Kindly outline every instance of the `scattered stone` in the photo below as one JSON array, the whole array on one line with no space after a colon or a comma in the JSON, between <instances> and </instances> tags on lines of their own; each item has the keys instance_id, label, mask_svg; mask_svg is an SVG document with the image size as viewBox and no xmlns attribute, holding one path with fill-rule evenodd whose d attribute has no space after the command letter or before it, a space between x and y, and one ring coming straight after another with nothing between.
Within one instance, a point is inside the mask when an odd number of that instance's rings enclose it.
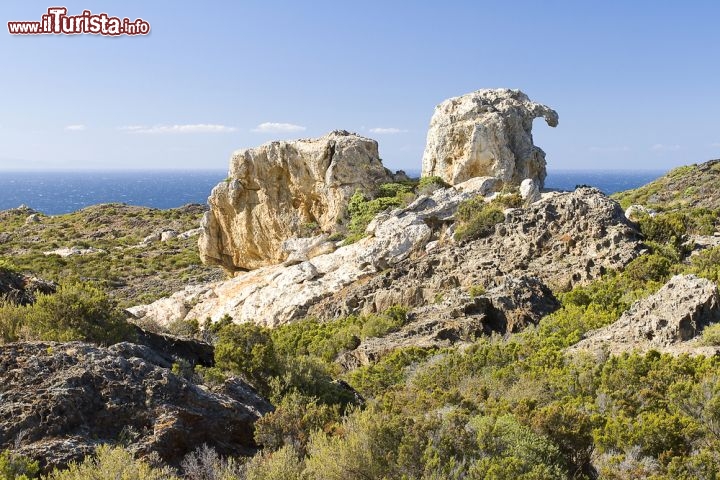
<instances>
[{"instance_id":1,"label":"scattered stone","mask_svg":"<svg viewBox=\"0 0 720 480\"><path fill-rule=\"evenodd\" d=\"M625 211L625 215L627 219L633 221L637 221L642 215L655 216L657 211L646 207L642 205L635 204L628 207Z\"/></svg>"},{"instance_id":2,"label":"scattered stone","mask_svg":"<svg viewBox=\"0 0 720 480\"><path fill-rule=\"evenodd\" d=\"M84 247L73 246L75 247L64 247L56 249L51 251L43 252L45 256L52 255L57 255L61 257L80 256L102 253L106 253L105 250L92 247L82 248Z\"/></svg>"},{"instance_id":3,"label":"scattered stone","mask_svg":"<svg viewBox=\"0 0 720 480\"><path fill-rule=\"evenodd\" d=\"M177 238L179 234L178 233L177 231L170 229L166 230L163 230L160 234L160 240L161 242L165 242L169 240Z\"/></svg>"},{"instance_id":4,"label":"scattered stone","mask_svg":"<svg viewBox=\"0 0 720 480\"><path fill-rule=\"evenodd\" d=\"M192 229L179 234L177 239L183 240L191 238L200 235L202 232L202 228L195 228L197 229Z\"/></svg>"},{"instance_id":5,"label":"scattered stone","mask_svg":"<svg viewBox=\"0 0 720 480\"><path fill-rule=\"evenodd\" d=\"M29 215L26 219L25 224L28 225L41 222L41 215L38 213L34 213Z\"/></svg>"},{"instance_id":6,"label":"scattered stone","mask_svg":"<svg viewBox=\"0 0 720 480\"><path fill-rule=\"evenodd\" d=\"M533 118L544 117L549 126L555 127L558 123L558 114L549 107L533 102L521 91L506 89L486 89L446 100L436 107L431 121L422 163L422 176L438 176L453 186L474 177L486 176L496 177L506 184L519 185L523 179L530 178L536 181L539 187L543 186L546 173L545 153L533 144L531 132Z\"/></svg>"},{"instance_id":7,"label":"scattered stone","mask_svg":"<svg viewBox=\"0 0 720 480\"><path fill-rule=\"evenodd\" d=\"M520 188L520 196L524 199L526 203L533 203L541 199L541 194L540 189L534 179L526 179L521 182Z\"/></svg>"}]
</instances>

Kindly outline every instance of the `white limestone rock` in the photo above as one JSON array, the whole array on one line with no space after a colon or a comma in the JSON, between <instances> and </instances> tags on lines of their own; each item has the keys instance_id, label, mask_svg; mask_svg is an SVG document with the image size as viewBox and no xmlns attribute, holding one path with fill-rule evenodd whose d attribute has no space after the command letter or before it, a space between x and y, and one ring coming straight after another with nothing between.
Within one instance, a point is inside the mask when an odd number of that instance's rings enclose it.
<instances>
[{"instance_id":1,"label":"white limestone rock","mask_svg":"<svg viewBox=\"0 0 720 480\"><path fill-rule=\"evenodd\" d=\"M555 127L558 123L558 116L555 111L544 105L532 102L521 90L501 89L485 89L458 97L448 99L437 106L430 123L422 165L422 176L438 176L451 185L456 185L474 177L486 176L499 178L504 184L519 185L523 179L532 178L541 189L546 175L545 153L533 144L531 131L533 118L544 117L549 126Z\"/></svg>"}]
</instances>

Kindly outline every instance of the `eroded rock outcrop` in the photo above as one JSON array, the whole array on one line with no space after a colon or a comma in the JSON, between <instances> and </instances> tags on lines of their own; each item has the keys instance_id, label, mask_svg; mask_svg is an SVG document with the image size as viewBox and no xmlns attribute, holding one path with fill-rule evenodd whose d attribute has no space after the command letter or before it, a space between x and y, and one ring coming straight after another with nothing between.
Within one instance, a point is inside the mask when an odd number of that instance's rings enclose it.
<instances>
[{"instance_id":1,"label":"eroded rock outcrop","mask_svg":"<svg viewBox=\"0 0 720 480\"><path fill-rule=\"evenodd\" d=\"M344 216L349 199L358 189L364 192L373 192L380 183L392 181L393 177L381 164L376 141L343 131L335 131L321 138L292 141L276 141L258 147L235 152L231 160L228 179L215 187L208 200L211 209L205 216L202 223L203 230L199 243L201 257L205 263L219 265L231 273L277 264L286 260L290 253L282 248L284 242L293 237L304 236L302 230L315 229L328 233L335 231L339 220Z\"/></svg>"},{"instance_id":2,"label":"eroded rock outcrop","mask_svg":"<svg viewBox=\"0 0 720 480\"><path fill-rule=\"evenodd\" d=\"M152 319L164 324L180 319L219 319L228 314L237 322L252 321L265 326L276 326L309 315L325 319L356 313L374 313L396 304L415 308L434 303L437 296L459 288L466 292L475 285L490 291L512 277L533 277L552 289L563 289L595 279L607 270L623 267L640 253L639 233L625 217L620 206L596 189L579 189L574 192L545 194L543 199L525 208L511 210L488 237L462 244L455 243L448 231L460 202L478 195L492 195L495 182L473 180L455 188L439 189L429 196L420 196L408 207L378 215L368 228L370 236L356 243L293 265L276 265L241 274L230 280L202 286L192 286L151 304L129 309L137 318Z\"/></svg>"},{"instance_id":3,"label":"eroded rock outcrop","mask_svg":"<svg viewBox=\"0 0 720 480\"><path fill-rule=\"evenodd\" d=\"M480 287L490 291L512 277L534 277L553 290L563 291L576 285L590 282L609 270L621 268L639 255L641 248L640 236L634 225L625 218L619 205L596 189L582 188L573 192L544 194L543 199L527 207L509 211L504 222L497 225L490 236L459 245L446 237L425 255L412 261L405 261L381 275L352 284L308 308L308 314L320 318L332 318L353 313L378 313L393 304L416 307L428 304L456 288L466 291Z\"/></svg>"},{"instance_id":4,"label":"eroded rock outcrop","mask_svg":"<svg viewBox=\"0 0 720 480\"><path fill-rule=\"evenodd\" d=\"M102 443L114 443L122 435L129 443L129 448L142 457L156 451L165 462L177 464L185 454L204 444L209 444L224 455L249 455L254 453L253 424L273 407L246 384L234 379L214 392L193 384L171 373L165 360L148 347L124 343L105 348L77 342L69 343L35 342L0 345L0 449L12 447L20 453L39 460L46 467L62 466L73 460L80 460Z\"/></svg>"},{"instance_id":5,"label":"eroded rock outcrop","mask_svg":"<svg viewBox=\"0 0 720 480\"><path fill-rule=\"evenodd\" d=\"M408 317L409 322L399 330L382 337L365 339L353 350L343 353L338 360L341 365L348 370L372 363L398 348L410 347L431 348L441 348L464 342L470 342L481 336L496 333L503 334L520 331L530 325L537 325L541 318L551 313L561 306L548 288L536 279L527 277L509 278L502 284L488 292L481 295L470 294L461 288L453 288L436 301L413 309ZM421 292L416 292L416 297L422 297Z\"/></svg>"},{"instance_id":6,"label":"eroded rock outcrop","mask_svg":"<svg viewBox=\"0 0 720 480\"><path fill-rule=\"evenodd\" d=\"M438 176L453 186L477 176L497 177L507 184L518 185L525 179L530 178L537 182L539 187L543 186L546 173L545 153L533 144L531 131L534 118L543 117L552 128L558 124L558 114L547 106L533 102L522 91L507 89L485 89L444 101L436 107L430 124L422 165L422 176Z\"/></svg>"},{"instance_id":7,"label":"eroded rock outcrop","mask_svg":"<svg viewBox=\"0 0 720 480\"><path fill-rule=\"evenodd\" d=\"M368 237L350 245L338 247L332 251L306 259L298 257L297 262L270 266L242 273L229 280L202 286L190 286L179 292L148 305L134 307L128 310L138 319L152 319L164 324L180 319L204 319L209 317L215 321L228 314L237 322L251 321L268 326L276 326L305 316L310 307L353 283L373 276L378 272L395 267L407 259L424 255L425 247L442 226L452 223L457 206L463 201L477 195L488 195L494 191L495 182L492 178L481 181L475 180L457 188L439 189L430 196L421 196L408 207L378 215L368 227Z\"/></svg>"},{"instance_id":8,"label":"eroded rock outcrop","mask_svg":"<svg viewBox=\"0 0 720 480\"><path fill-rule=\"evenodd\" d=\"M655 294L636 302L614 323L606 327L587 333L584 339L570 349L571 352L586 351L597 353L605 351L614 354L635 350L642 351L653 349L661 351L684 353L699 349L698 353L708 353L699 344L688 345L701 331L707 325L720 321L720 297L717 286L712 281L692 275L679 275L674 277ZM713 354L718 349L709 347Z\"/></svg>"}]
</instances>

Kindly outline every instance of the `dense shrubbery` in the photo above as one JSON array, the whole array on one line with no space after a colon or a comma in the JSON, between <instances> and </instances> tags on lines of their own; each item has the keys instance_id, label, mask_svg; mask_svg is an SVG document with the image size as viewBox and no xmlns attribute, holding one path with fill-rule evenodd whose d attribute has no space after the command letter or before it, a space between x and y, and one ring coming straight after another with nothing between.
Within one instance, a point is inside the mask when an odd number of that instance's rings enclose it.
<instances>
[{"instance_id":1,"label":"dense shrubbery","mask_svg":"<svg viewBox=\"0 0 720 480\"><path fill-rule=\"evenodd\" d=\"M60 341L82 340L102 344L111 344L131 337L131 329L125 320L125 316L115 303L102 289L87 283L68 283L59 287L55 294L39 295L34 305L22 306L7 304L0 305L0 341L7 342L25 339Z\"/></svg>"}]
</instances>

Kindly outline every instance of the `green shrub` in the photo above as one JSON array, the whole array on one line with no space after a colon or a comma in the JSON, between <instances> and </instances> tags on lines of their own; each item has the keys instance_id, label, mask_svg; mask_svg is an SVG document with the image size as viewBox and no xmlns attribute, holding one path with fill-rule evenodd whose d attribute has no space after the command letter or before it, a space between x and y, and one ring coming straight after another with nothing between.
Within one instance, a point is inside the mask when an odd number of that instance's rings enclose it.
<instances>
[{"instance_id":1,"label":"green shrub","mask_svg":"<svg viewBox=\"0 0 720 480\"><path fill-rule=\"evenodd\" d=\"M273 452L264 452L257 455L250 460L246 466L246 480L300 480L307 477L303 476L304 465L297 451L290 445Z\"/></svg>"},{"instance_id":2,"label":"green shrub","mask_svg":"<svg viewBox=\"0 0 720 480\"><path fill-rule=\"evenodd\" d=\"M264 416L255 423L255 439L258 444L269 450L277 450L286 445L293 447L304 455L306 447L312 432L319 430L329 433L340 420L340 411L338 405L331 405L319 403L317 397L309 397L295 391L285 395L276 406L274 411Z\"/></svg>"},{"instance_id":3,"label":"green shrub","mask_svg":"<svg viewBox=\"0 0 720 480\"><path fill-rule=\"evenodd\" d=\"M473 298L479 297L485 294L486 293L486 289L481 285L473 285L469 288L468 292L471 298L475 299Z\"/></svg>"},{"instance_id":4,"label":"green shrub","mask_svg":"<svg viewBox=\"0 0 720 480\"><path fill-rule=\"evenodd\" d=\"M366 228L375 216L379 213L389 209L403 206L408 204L413 199L412 186L405 183L386 183L379 186L377 197L373 199L369 199L359 189L354 193L349 202L347 208L349 220L348 225L349 236L345 239L345 244L350 244L364 237Z\"/></svg>"},{"instance_id":5,"label":"green shrub","mask_svg":"<svg viewBox=\"0 0 720 480\"><path fill-rule=\"evenodd\" d=\"M239 325L235 324L226 325L219 331L217 343L215 347L215 361L218 368L227 370L242 376L266 396L270 393L269 386L270 378L278 374L279 367L273 344L272 338L269 330L251 323L244 323Z\"/></svg>"},{"instance_id":6,"label":"green shrub","mask_svg":"<svg viewBox=\"0 0 720 480\"><path fill-rule=\"evenodd\" d=\"M95 457L88 457L81 463L72 463L67 470L55 470L48 476L47 480L130 480L174 480L178 478L173 475L169 469L152 467L146 461L134 459L131 453L121 447L100 446L97 451Z\"/></svg>"},{"instance_id":7,"label":"green shrub","mask_svg":"<svg viewBox=\"0 0 720 480\"><path fill-rule=\"evenodd\" d=\"M446 188L450 186L439 176L428 176L426 177L421 177L418 182L416 189L416 192L421 195L424 194L429 195L434 191L440 188Z\"/></svg>"},{"instance_id":8,"label":"green shrub","mask_svg":"<svg viewBox=\"0 0 720 480\"><path fill-rule=\"evenodd\" d=\"M37 477L39 473L39 463L21 455L14 453L10 450L0 451L0 480L29 480Z\"/></svg>"},{"instance_id":9,"label":"green shrub","mask_svg":"<svg viewBox=\"0 0 720 480\"><path fill-rule=\"evenodd\" d=\"M720 247L715 247L703 251L690 257L691 265L690 271L698 275L716 282L720 282Z\"/></svg>"},{"instance_id":10,"label":"green shrub","mask_svg":"<svg viewBox=\"0 0 720 480\"><path fill-rule=\"evenodd\" d=\"M487 236L493 232L496 225L504 221L505 217L504 213L499 209L489 205L480 198L467 201L459 206L457 214L457 224L454 236L457 241L473 240Z\"/></svg>"},{"instance_id":11,"label":"green shrub","mask_svg":"<svg viewBox=\"0 0 720 480\"><path fill-rule=\"evenodd\" d=\"M641 215L638 221L641 231L647 241L654 242L661 244L667 244L679 251L683 250L682 245L688 233L689 220L687 216L678 212L671 212L658 214L654 216L646 215Z\"/></svg>"},{"instance_id":12,"label":"green shrub","mask_svg":"<svg viewBox=\"0 0 720 480\"><path fill-rule=\"evenodd\" d=\"M669 278L672 272L672 262L666 257L656 254L651 254L647 255L643 255L634 260L625 267L625 275L630 281L638 284L642 284L647 281L664 282Z\"/></svg>"},{"instance_id":13,"label":"green shrub","mask_svg":"<svg viewBox=\"0 0 720 480\"><path fill-rule=\"evenodd\" d=\"M709 346L720 346L720 324L715 324L708 326L703 329L700 341L702 345Z\"/></svg>"},{"instance_id":14,"label":"green shrub","mask_svg":"<svg viewBox=\"0 0 720 480\"><path fill-rule=\"evenodd\" d=\"M132 339L133 333L132 327L126 322L124 313L117 307L116 302L107 295L105 291L91 284L83 283L69 283L60 286L55 294L40 294L33 305L23 306L5 305L0 308L0 337L4 341L15 341L21 336L29 338L50 341L68 341L79 340L103 344L111 344L128 339Z\"/></svg>"}]
</instances>

